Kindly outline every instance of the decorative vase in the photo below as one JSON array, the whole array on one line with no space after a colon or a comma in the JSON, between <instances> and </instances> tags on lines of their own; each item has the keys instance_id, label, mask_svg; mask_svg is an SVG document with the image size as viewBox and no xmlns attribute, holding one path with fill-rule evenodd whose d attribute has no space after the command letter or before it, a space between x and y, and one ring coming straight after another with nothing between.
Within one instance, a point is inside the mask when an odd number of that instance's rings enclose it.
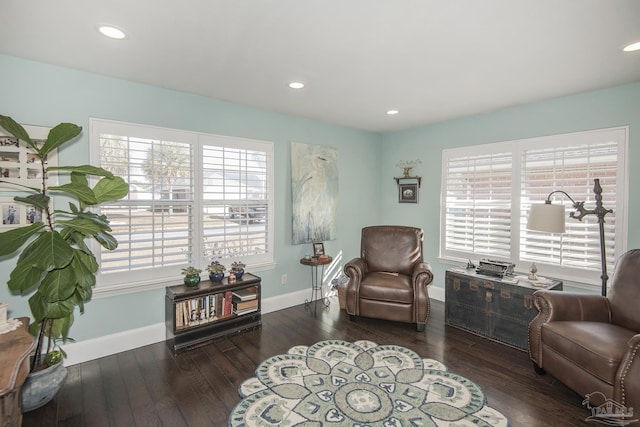
<instances>
[{"instance_id":1,"label":"decorative vase","mask_svg":"<svg viewBox=\"0 0 640 427\"><path fill-rule=\"evenodd\" d=\"M244 273L244 269L240 268L238 269L233 269L233 271L236 277L236 280L240 280L242 276Z\"/></svg>"},{"instance_id":2,"label":"decorative vase","mask_svg":"<svg viewBox=\"0 0 640 427\"><path fill-rule=\"evenodd\" d=\"M209 277L212 282L218 283L221 282L224 277L224 272L220 272L218 273L211 273L210 272Z\"/></svg>"},{"instance_id":3,"label":"decorative vase","mask_svg":"<svg viewBox=\"0 0 640 427\"><path fill-rule=\"evenodd\" d=\"M199 275L186 275L184 278L184 284L189 287L193 287L197 286L201 279Z\"/></svg>"},{"instance_id":4,"label":"decorative vase","mask_svg":"<svg viewBox=\"0 0 640 427\"><path fill-rule=\"evenodd\" d=\"M24 413L34 410L43 406L53 399L64 383L67 376L67 368L63 366L62 359L61 361L47 368L30 373L27 378L22 387L23 414Z\"/></svg>"}]
</instances>

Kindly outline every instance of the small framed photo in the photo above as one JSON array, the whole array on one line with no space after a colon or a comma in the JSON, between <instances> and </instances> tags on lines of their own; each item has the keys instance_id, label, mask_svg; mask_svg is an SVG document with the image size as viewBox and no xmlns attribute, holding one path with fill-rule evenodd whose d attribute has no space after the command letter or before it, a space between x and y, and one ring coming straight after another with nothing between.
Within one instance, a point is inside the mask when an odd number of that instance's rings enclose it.
<instances>
[{"instance_id":1,"label":"small framed photo","mask_svg":"<svg viewBox=\"0 0 640 427\"><path fill-rule=\"evenodd\" d=\"M24 206L16 203L11 199L4 199L4 198L0 200L0 211L2 218L2 228L16 227L24 224L23 214L22 211Z\"/></svg>"},{"instance_id":2,"label":"small framed photo","mask_svg":"<svg viewBox=\"0 0 640 427\"><path fill-rule=\"evenodd\" d=\"M324 246L325 245L321 242L317 242L319 243L313 243L313 249L314 257L317 257L321 255L325 255Z\"/></svg>"},{"instance_id":3,"label":"small framed photo","mask_svg":"<svg viewBox=\"0 0 640 427\"><path fill-rule=\"evenodd\" d=\"M410 184L398 184L399 196L399 203L418 203L418 183L412 183Z\"/></svg>"}]
</instances>

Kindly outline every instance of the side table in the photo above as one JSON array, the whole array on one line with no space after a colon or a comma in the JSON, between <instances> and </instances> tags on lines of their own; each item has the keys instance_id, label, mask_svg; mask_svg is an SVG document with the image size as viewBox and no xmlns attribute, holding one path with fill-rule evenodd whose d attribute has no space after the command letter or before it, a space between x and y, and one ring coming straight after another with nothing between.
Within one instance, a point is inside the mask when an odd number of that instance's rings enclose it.
<instances>
[{"instance_id":1,"label":"side table","mask_svg":"<svg viewBox=\"0 0 640 427\"><path fill-rule=\"evenodd\" d=\"M18 319L23 323L16 330L2 334L0 334L0 353L2 361L0 365L0 419L2 427L14 426L19 427L22 423L22 405L21 388L29 373L29 356L35 344L35 339L28 331L29 317L23 317Z\"/></svg>"},{"instance_id":2,"label":"side table","mask_svg":"<svg viewBox=\"0 0 640 427\"><path fill-rule=\"evenodd\" d=\"M315 311L318 299L320 298L324 307L329 307L330 303L329 299L324 297L322 293L323 281L325 265L332 263L332 256L327 256L327 258L319 259L318 257L306 258L300 259L300 263L310 267L311 275L311 288L312 294L310 300L305 300L305 308L310 306L313 301L314 305L314 313Z\"/></svg>"}]
</instances>

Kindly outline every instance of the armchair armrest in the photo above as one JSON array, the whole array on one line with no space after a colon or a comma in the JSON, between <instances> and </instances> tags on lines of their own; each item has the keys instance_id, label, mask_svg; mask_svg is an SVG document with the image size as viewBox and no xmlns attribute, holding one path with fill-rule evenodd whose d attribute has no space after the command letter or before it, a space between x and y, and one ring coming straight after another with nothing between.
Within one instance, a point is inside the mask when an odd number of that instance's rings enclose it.
<instances>
[{"instance_id":1,"label":"armchair armrest","mask_svg":"<svg viewBox=\"0 0 640 427\"><path fill-rule=\"evenodd\" d=\"M433 273L429 264L425 262L419 262L414 268L412 276L412 280L414 292L414 312L415 320L418 325L418 330L422 330L429 314L430 308L430 303L427 288L433 281Z\"/></svg>"},{"instance_id":2,"label":"armchair armrest","mask_svg":"<svg viewBox=\"0 0 640 427\"><path fill-rule=\"evenodd\" d=\"M350 278L346 289L346 310L349 315L358 315L358 309L359 287L362 280L368 270L366 261L361 258L355 258L344 265L343 272Z\"/></svg>"},{"instance_id":3,"label":"armchair armrest","mask_svg":"<svg viewBox=\"0 0 640 427\"><path fill-rule=\"evenodd\" d=\"M433 280L433 273L431 268L429 264L425 262L421 262L415 265L412 277L412 280L414 284L414 289L418 287L422 287L424 288L431 284Z\"/></svg>"},{"instance_id":4,"label":"armchair armrest","mask_svg":"<svg viewBox=\"0 0 640 427\"><path fill-rule=\"evenodd\" d=\"M640 406L640 334L636 334L628 341L627 345L628 349L623 358L617 372L616 384L620 386L614 388L614 400L620 403L628 408L633 407L636 411Z\"/></svg>"},{"instance_id":5,"label":"armchair armrest","mask_svg":"<svg viewBox=\"0 0 640 427\"><path fill-rule=\"evenodd\" d=\"M544 324L553 321L582 321L609 322L611 317L609 303L606 297L596 295L571 293L549 290L539 290L534 293L534 303L539 312L529 325L529 331L528 336L530 357L539 368L544 368L541 359L541 329Z\"/></svg>"},{"instance_id":6,"label":"armchair armrest","mask_svg":"<svg viewBox=\"0 0 640 427\"><path fill-rule=\"evenodd\" d=\"M344 273L350 278L350 282L355 281L356 283L360 283L362 279L367 272L367 265L365 260L361 258L355 258L345 264L344 269Z\"/></svg>"},{"instance_id":7,"label":"armchair armrest","mask_svg":"<svg viewBox=\"0 0 640 427\"><path fill-rule=\"evenodd\" d=\"M569 293L561 291L543 290L539 290L534 293L534 302L544 320L543 324L552 321L579 321L610 322L611 318L611 314L608 299L600 295L588 294Z\"/></svg>"}]
</instances>

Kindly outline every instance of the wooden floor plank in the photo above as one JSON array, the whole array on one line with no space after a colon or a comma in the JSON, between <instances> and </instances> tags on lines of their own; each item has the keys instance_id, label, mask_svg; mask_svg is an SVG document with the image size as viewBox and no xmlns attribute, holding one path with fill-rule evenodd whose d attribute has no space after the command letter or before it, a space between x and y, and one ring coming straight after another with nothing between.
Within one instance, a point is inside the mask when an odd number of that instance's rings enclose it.
<instances>
[{"instance_id":1,"label":"wooden floor plank","mask_svg":"<svg viewBox=\"0 0 640 427\"><path fill-rule=\"evenodd\" d=\"M129 390L124 379L128 373L122 371L118 362L118 355L112 355L99 359L101 372L109 372L110 375L104 376L102 380L105 399L105 405L109 420L109 425L134 425L134 419L130 404L130 399L128 395Z\"/></svg>"},{"instance_id":2,"label":"wooden floor plank","mask_svg":"<svg viewBox=\"0 0 640 427\"><path fill-rule=\"evenodd\" d=\"M69 403L64 405L57 405L58 411L58 425L63 425L68 427L79 426L83 426L83 399L81 370L80 365L67 367L67 377L65 381L65 385L58 394L56 398Z\"/></svg>"},{"instance_id":3,"label":"wooden floor plank","mask_svg":"<svg viewBox=\"0 0 640 427\"><path fill-rule=\"evenodd\" d=\"M444 303L432 300L431 313L425 332L418 332L412 325L364 318L351 321L345 311L339 309L337 298L332 298L329 308L318 306L315 312L301 305L263 315L263 328L222 338L212 343L174 356L164 343L159 343L71 367L72 372L57 397L42 408L25 414L23 426L87 426L116 425L149 426L213 426L226 425L228 414L241 399L236 389L243 381L252 376L258 364L269 357L284 353L294 345L311 345L321 340L340 339L348 341L368 340L383 344L398 344L414 350L422 357L435 359L444 363L450 371L469 378L481 387L489 405L506 415L513 426L565 426L584 425L588 412L581 404L582 398L548 375L539 376L534 372L527 353L449 326L444 325Z\"/></svg>"},{"instance_id":4,"label":"wooden floor plank","mask_svg":"<svg viewBox=\"0 0 640 427\"><path fill-rule=\"evenodd\" d=\"M143 377L141 367L139 366L134 352L130 351L117 354L117 362L123 374L123 380L126 386L129 403L133 416L135 425L140 426L157 426L161 425L160 421L155 411L153 399L151 397L150 391Z\"/></svg>"},{"instance_id":5,"label":"wooden floor plank","mask_svg":"<svg viewBox=\"0 0 640 427\"><path fill-rule=\"evenodd\" d=\"M81 370L83 397L83 424L87 426L97 426L95 427L109 426L108 415L103 387L103 381L107 374L102 372L100 368L100 358L81 364ZM67 387L66 383L63 387Z\"/></svg>"}]
</instances>

